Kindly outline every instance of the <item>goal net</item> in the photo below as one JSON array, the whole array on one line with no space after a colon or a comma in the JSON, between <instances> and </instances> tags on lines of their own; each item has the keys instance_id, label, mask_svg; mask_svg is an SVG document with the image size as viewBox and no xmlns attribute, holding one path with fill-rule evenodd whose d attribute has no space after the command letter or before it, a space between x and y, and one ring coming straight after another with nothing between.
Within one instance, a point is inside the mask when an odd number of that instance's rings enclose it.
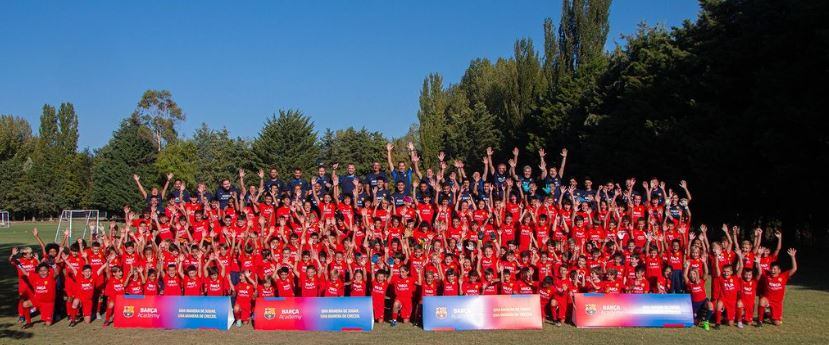
<instances>
[{"instance_id":1,"label":"goal net","mask_svg":"<svg viewBox=\"0 0 829 345\"><path fill-rule=\"evenodd\" d=\"M79 238L91 238L95 239L105 230L101 227L100 218L100 214L98 210L63 210L59 220L55 235L55 242L59 243L65 231L68 231L71 243Z\"/></svg>"},{"instance_id":2,"label":"goal net","mask_svg":"<svg viewBox=\"0 0 829 345\"><path fill-rule=\"evenodd\" d=\"M0 211L0 228L9 228L11 224L10 220L9 213L8 211Z\"/></svg>"}]
</instances>

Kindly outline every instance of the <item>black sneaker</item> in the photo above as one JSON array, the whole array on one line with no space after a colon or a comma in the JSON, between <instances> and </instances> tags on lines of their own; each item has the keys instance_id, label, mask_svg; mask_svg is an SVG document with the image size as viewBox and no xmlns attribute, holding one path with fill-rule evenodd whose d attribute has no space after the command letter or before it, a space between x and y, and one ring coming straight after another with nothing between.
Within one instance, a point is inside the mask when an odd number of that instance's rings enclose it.
<instances>
[{"instance_id":1,"label":"black sneaker","mask_svg":"<svg viewBox=\"0 0 829 345\"><path fill-rule=\"evenodd\" d=\"M718 330L722 327L721 326L720 324L715 324L713 327L713 329Z\"/></svg>"}]
</instances>

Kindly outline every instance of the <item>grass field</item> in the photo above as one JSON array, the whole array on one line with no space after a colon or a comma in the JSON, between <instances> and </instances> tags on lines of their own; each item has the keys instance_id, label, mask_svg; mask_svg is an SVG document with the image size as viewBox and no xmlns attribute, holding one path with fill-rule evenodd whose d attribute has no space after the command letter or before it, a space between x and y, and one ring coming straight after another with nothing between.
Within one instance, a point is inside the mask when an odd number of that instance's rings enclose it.
<instances>
[{"instance_id":1,"label":"grass field","mask_svg":"<svg viewBox=\"0 0 829 345\"><path fill-rule=\"evenodd\" d=\"M749 327L741 330L734 327L725 327L719 330L705 331L699 328L683 329L578 329L572 326L557 327L545 324L544 329L539 331L481 331L433 333L408 325L392 328L387 325L379 325L370 333L286 332L255 332L248 326L241 328L234 327L228 332L204 330L192 331L170 330L134 330L102 328L99 321L69 329L66 321L61 321L48 328L37 322L33 328L24 330L17 324L16 309L16 279L13 268L6 261L12 247L35 244L31 234L32 223L17 223L9 229L0 229L0 278L0 344L82 344L220 344L224 343L271 344L287 343L294 344L462 344L500 343L505 344L573 344L577 343L626 344L701 344L705 343L754 344L829 344L829 278L817 271L816 266L824 267L822 255L808 261L809 253L802 249L799 254L801 269L791 281L787 293L784 325L779 327L767 326L760 329ZM44 241L53 238L56 225L38 223Z\"/></svg>"}]
</instances>

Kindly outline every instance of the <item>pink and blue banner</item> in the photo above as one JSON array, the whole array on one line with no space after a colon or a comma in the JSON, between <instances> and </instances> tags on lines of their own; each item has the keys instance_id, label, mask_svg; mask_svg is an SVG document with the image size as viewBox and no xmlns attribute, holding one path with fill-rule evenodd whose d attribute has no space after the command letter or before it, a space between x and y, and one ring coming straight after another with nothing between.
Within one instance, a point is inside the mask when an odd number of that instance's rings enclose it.
<instances>
[{"instance_id":1,"label":"pink and blue banner","mask_svg":"<svg viewBox=\"0 0 829 345\"><path fill-rule=\"evenodd\" d=\"M586 293L575 295L575 301L573 309L573 319L578 328L624 327L693 327L693 313L690 295L686 294L610 294Z\"/></svg>"},{"instance_id":2,"label":"pink and blue banner","mask_svg":"<svg viewBox=\"0 0 829 345\"><path fill-rule=\"evenodd\" d=\"M444 296L424 297L423 302L423 329L429 331L466 330L486 330L503 329L507 330L528 329L542 329L542 320L539 295L488 295L486 296Z\"/></svg>"},{"instance_id":3,"label":"pink and blue banner","mask_svg":"<svg viewBox=\"0 0 829 345\"><path fill-rule=\"evenodd\" d=\"M154 296L132 295L121 295L116 297L115 304L114 326L121 328L152 328L175 329L213 329L228 330L233 322L230 297L188 296Z\"/></svg>"},{"instance_id":4,"label":"pink and blue banner","mask_svg":"<svg viewBox=\"0 0 829 345\"><path fill-rule=\"evenodd\" d=\"M373 327L373 313L371 297L300 297L290 298L270 297L272 298L257 298L254 310L254 330L290 330L313 331L371 331Z\"/></svg>"}]
</instances>

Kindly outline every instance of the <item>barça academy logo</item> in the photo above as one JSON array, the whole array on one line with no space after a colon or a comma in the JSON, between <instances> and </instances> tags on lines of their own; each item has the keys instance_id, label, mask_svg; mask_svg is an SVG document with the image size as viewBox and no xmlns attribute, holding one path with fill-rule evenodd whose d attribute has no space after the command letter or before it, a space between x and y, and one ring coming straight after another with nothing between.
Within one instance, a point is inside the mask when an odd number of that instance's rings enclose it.
<instances>
[{"instance_id":1,"label":"bar\u00e7a academy logo","mask_svg":"<svg viewBox=\"0 0 829 345\"><path fill-rule=\"evenodd\" d=\"M585 311L588 315L592 315L596 313L597 311L597 309L595 304L585 304Z\"/></svg>"},{"instance_id":2,"label":"bar\u00e7a academy logo","mask_svg":"<svg viewBox=\"0 0 829 345\"><path fill-rule=\"evenodd\" d=\"M124 306L122 313L125 318L131 318L134 314L134 306L130 306Z\"/></svg>"},{"instance_id":3,"label":"bar\u00e7a academy logo","mask_svg":"<svg viewBox=\"0 0 829 345\"><path fill-rule=\"evenodd\" d=\"M435 310L435 315L437 319L445 319L448 315L448 311L447 307L437 307Z\"/></svg>"},{"instance_id":4,"label":"bar\u00e7a academy logo","mask_svg":"<svg viewBox=\"0 0 829 345\"><path fill-rule=\"evenodd\" d=\"M267 320L271 320L275 318L276 316L276 308L269 307L265 307L267 308L264 308L264 313L263 317Z\"/></svg>"}]
</instances>

